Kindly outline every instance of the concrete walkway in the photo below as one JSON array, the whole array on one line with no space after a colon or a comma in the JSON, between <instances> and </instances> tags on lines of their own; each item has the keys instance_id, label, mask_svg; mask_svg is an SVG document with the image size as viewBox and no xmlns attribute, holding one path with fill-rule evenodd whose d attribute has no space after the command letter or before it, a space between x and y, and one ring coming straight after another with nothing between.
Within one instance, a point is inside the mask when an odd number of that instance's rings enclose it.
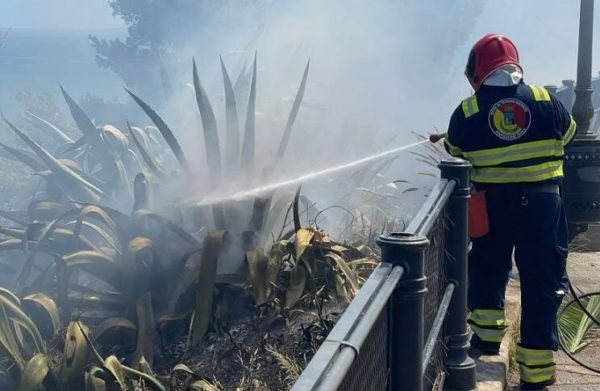
<instances>
[{"instance_id":1,"label":"concrete walkway","mask_svg":"<svg viewBox=\"0 0 600 391\"><path fill-rule=\"evenodd\" d=\"M557 354L557 383L553 386L548 388L549 391L593 391L600 391L600 376L581 367L573 362L560 350ZM600 252L590 252L588 253L575 253L569 256L568 269L570 278L574 285L584 292L600 291ZM519 379L518 372L513 368L509 373L509 389L513 391L518 390L518 383Z\"/></svg>"},{"instance_id":2,"label":"concrete walkway","mask_svg":"<svg viewBox=\"0 0 600 391\"><path fill-rule=\"evenodd\" d=\"M511 279L507 288L506 297L506 318L511 327L503 339L500 350L500 354L496 356L488 356L474 357L477 367L477 391L504 391L507 387L507 380L510 376L510 369L511 365L510 360L514 347L515 337L514 333L515 327L518 328L520 313L520 292L517 280Z\"/></svg>"}]
</instances>

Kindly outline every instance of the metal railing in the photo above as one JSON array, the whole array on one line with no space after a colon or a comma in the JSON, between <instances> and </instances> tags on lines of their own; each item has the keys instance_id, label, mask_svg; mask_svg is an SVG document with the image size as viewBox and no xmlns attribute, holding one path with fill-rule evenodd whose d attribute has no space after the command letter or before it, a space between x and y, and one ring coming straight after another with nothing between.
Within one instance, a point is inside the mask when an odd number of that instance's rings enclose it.
<instances>
[{"instance_id":1,"label":"metal railing","mask_svg":"<svg viewBox=\"0 0 600 391\"><path fill-rule=\"evenodd\" d=\"M475 362L468 356L467 309L467 204L469 196L469 163L455 159L440 162L441 179L408 227L405 232L383 235L377 240L382 252L381 262L353 300L292 388L293 391L321 390L404 390L409 391L434 390L475 390Z\"/></svg>"}]
</instances>

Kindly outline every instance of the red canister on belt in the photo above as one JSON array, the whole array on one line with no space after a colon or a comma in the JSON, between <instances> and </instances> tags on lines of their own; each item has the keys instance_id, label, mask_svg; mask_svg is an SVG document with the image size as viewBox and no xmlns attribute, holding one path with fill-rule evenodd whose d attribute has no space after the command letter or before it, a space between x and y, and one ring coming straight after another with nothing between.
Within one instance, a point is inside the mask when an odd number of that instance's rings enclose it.
<instances>
[{"instance_id":1,"label":"red canister on belt","mask_svg":"<svg viewBox=\"0 0 600 391\"><path fill-rule=\"evenodd\" d=\"M469 202L469 212L468 216L469 232L471 238L479 238L488 234L489 230L489 224L485 191L476 191L471 194Z\"/></svg>"}]
</instances>

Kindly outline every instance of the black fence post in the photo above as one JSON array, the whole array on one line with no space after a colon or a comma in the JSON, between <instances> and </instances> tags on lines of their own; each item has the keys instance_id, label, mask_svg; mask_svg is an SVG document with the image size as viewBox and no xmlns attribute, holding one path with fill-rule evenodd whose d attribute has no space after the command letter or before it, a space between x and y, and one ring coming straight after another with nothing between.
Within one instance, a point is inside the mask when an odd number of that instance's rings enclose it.
<instances>
[{"instance_id":1,"label":"black fence post","mask_svg":"<svg viewBox=\"0 0 600 391\"><path fill-rule=\"evenodd\" d=\"M470 183L469 178L471 166L468 162L459 159L443 160L439 165L442 178L454 180L456 185L448 204L449 225L446 235L447 259L446 263L448 279L457 284L448 312L445 327L445 339L448 351L445 363L447 374L444 388L448 390L473 391L476 387L475 364L473 359L468 356L469 340L467 328L467 295L468 273L467 266L469 238L468 233L468 201L470 197Z\"/></svg>"},{"instance_id":2,"label":"black fence post","mask_svg":"<svg viewBox=\"0 0 600 391\"><path fill-rule=\"evenodd\" d=\"M390 377L389 390L394 391L398 390L423 391L423 378L422 374L424 337L424 296L426 292L426 278L424 272L424 250L429 246L429 240L422 236L417 236L406 233L392 233L378 237L377 244L382 248L382 262L389 263L403 268L403 275L391 298L390 313L389 343L390 349Z\"/></svg>"}]
</instances>

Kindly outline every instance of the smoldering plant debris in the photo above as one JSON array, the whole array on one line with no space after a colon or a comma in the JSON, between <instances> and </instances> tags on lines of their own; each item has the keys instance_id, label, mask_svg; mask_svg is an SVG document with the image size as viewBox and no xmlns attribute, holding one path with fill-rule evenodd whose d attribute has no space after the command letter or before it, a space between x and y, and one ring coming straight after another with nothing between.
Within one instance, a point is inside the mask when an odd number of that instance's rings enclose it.
<instances>
[{"instance_id":1,"label":"smoldering plant debris","mask_svg":"<svg viewBox=\"0 0 600 391\"><path fill-rule=\"evenodd\" d=\"M146 127L130 125L125 133L113 125L97 126L61 85L62 92L80 135L72 138L42 117L38 121L55 129L50 134L58 146L53 150L46 148L8 119L3 120L21 142L18 147L2 146L3 156L21 162L42 180L26 210L0 212L5 225L0 226L0 264L6 278L0 291L0 389L32 390L288 390L376 265L374 238L380 231L363 216L349 220L347 240L337 241L314 223L319 212L301 193L272 192L240 205L229 202L197 207L184 202L155 203L155 195L168 189L174 181L194 175L174 130L134 92L128 92L154 124ZM215 118L211 103L194 69L194 84L210 172L215 186L251 175L255 164L254 115L248 115L242 128L237 106L256 107L256 58L248 102L237 102L224 64L227 122L226 157L221 159ZM271 170L285 154L307 83L307 63ZM222 261L240 266L229 274L217 272Z\"/></svg>"}]
</instances>

